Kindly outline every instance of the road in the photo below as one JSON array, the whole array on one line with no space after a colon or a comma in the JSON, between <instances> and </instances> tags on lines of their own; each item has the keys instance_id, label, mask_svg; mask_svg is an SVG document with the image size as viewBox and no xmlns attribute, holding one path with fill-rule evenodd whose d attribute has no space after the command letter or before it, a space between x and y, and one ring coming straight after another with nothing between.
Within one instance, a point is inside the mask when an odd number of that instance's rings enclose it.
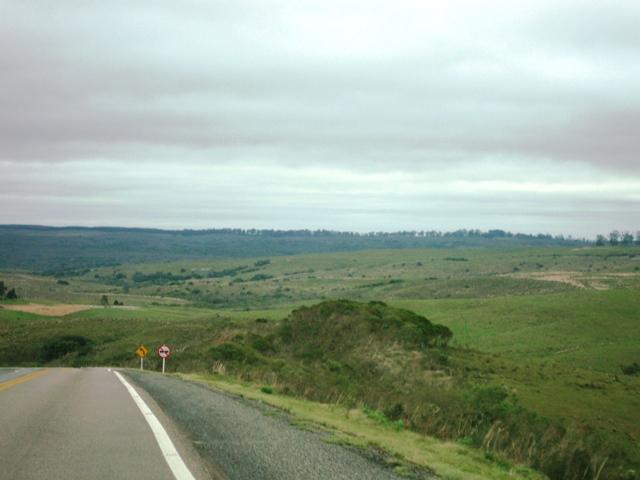
<instances>
[{"instance_id":1,"label":"road","mask_svg":"<svg viewBox=\"0 0 640 480\"><path fill-rule=\"evenodd\" d=\"M145 417L115 373L105 368L94 369L6 370L0 371L0 479L15 480L138 479L174 480L174 476ZM146 402L158 416L188 468L197 479L212 478L212 474L190 444L159 410L152 400L145 395Z\"/></svg>"},{"instance_id":2,"label":"road","mask_svg":"<svg viewBox=\"0 0 640 480\"><path fill-rule=\"evenodd\" d=\"M398 478L389 469L366 458L359 453L324 441L321 434L296 428L282 415L263 406L172 377L132 371L117 373L106 368L0 370L0 480L148 479L161 480L183 479L276 480L393 480ZM158 427L165 432L165 439L158 441ZM166 441L176 446L173 452L167 450ZM177 472L173 469L178 458L182 465ZM182 466L188 472L180 474Z\"/></svg>"}]
</instances>

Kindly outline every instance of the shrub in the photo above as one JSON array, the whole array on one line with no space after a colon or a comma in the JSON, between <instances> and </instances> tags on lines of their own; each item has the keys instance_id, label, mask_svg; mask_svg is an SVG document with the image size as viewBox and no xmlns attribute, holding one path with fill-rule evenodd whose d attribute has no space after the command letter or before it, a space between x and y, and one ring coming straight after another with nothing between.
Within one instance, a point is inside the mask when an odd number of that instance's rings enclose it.
<instances>
[{"instance_id":1,"label":"shrub","mask_svg":"<svg viewBox=\"0 0 640 480\"><path fill-rule=\"evenodd\" d=\"M85 356L92 350L94 343L89 339L85 337L77 335L68 335L52 338L43 345L41 351L41 357L44 362L48 362L59 358L71 353L76 353L80 356Z\"/></svg>"},{"instance_id":2,"label":"shrub","mask_svg":"<svg viewBox=\"0 0 640 480\"><path fill-rule=\"evenodd\" d=\"M399 420L393 421L388 418L383 412L364 406L362 410L366 416L380 425L391 428L397 431L401 431L404 427L404 423Z\"/></svg>"},{"instance_id":3,"label":"shrub","mask_svg":"<svg viewBox=\"0 0 640 480\"><path fill-rule=\"evenodd\" d=\"M211 348L210 353L212 360L217 361L221 361L243 363L256 363L258 359L256 353L251 348L231 342L227 342Z\"/></svg>"},{"instance_id":4,"label":"shrub","mask_svg":"<svg viewBox=\"0 0 640 480\"><path fill-rule=\"evenodd\" d=\"M260 390L264 393L267 394L273 394L274 392L273 388L269 386L262 386Z\"/></svg>"},{"instance_id":5,"label":"shrub","mask_svg":"<svg viewBox=\"0 0 640 480\"><path fill-rule=\"evenodd\" d=\"M422 333L417 325L408 323L401 327L398 333L398 338L402 341L406 343L412 343L417 344L421 343L422 337Z\"/></svg>"},{"instance_id":6,"label":"shrub","mask_svg":"<svg viewBox=\"0 0 640 480\"><path fill-rule=\"evenodd\" d=\"M284 343L288 344L292 342L293 338L293 327L289 321L285 320L278 330L278 334Z\"/></svg>"},{"instance_id":7,"label":"shrub","mask_svg":"<svg viewBox=\"0 0 640 480\"><path fill-rule=\"evenodd\" d=\"M481 423L487 422L491 423L498 419L502 418L509 409L509 405L507 402L508 394L504 389L493 386L478 386L466 395L465 399L468 406L475 412L477 420Z\"/></svg>"},{"instance_id":8,"label":"shrub","mask_svg":"<svg viewBox=\"0 0 640 480\"><path fill-rule=\"evenodd\" d=\"M257 274L252 277L251 277L250 281L262 281L274 278L272 275L264 274Z\"/></svg>"},{"instance_id":9,"label":"shrub","mask_svg":"<svg viewBox=\"0 0 640 480\"><path fill-rule=\"evenodd\" d=\"M371 306L376 306L385 307L388 305L384 302L375 300L373 300L368 303Z\"/></svg>"},{"instance_id":10,"label":"shrub","mask_svg":"<svg viewBox=\"0 0 640 480\"><path fill-rule=\"evenodd\" d=\"M384 415L389 419L393 421L399 420L403 416L404 412L404 408L402 404L396 402L396 404L383 410Z\"/></svg>"},{"instance_id":11,"label":"shrub","mask_svg":"<svg viewBox=\"0 0 640 480\"><path fill-rule=\"evenodd\" d=\"M342 364L336 361L332 360L328 360L327 363L327 367L330 371L334 373L340 373L343 367Z\"/></svg>"},{"instance_id":12,"label":"shrub","mask_svg":"<svg viewBox=\"0 0 640 480\"><path fill-rule=\"evenodd\" d=\"M276 351L273 341L273 338L269 337L264 337L257 335L252 335L250 338L250 343L251 347L259 352L264 353L272 353Z\"/></svg>"},{"instance_id":13,"label":"shrub","mask_svg":"<svg viewBox=\"0 0 640 480\"><path fill-rule=\"evenodd\" d=\"M636 362L635 362L628 365L622 365L621 368L623 374L628 375L635 375L639 373L640 373L640 365Z\"/></svg>"}]
</instances>

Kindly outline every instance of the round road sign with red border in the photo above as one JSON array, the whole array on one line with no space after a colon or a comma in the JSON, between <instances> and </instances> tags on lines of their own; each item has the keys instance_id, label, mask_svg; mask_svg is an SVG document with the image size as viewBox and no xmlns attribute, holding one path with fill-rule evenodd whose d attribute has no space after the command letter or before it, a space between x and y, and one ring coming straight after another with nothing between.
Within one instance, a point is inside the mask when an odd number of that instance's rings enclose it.
<instances>
[{"instance_id":1,"label":"round road sign with red border","mask_svg":"<svg viewBox=\"0 0 640 480\"><path fill-rule=\"evenodd\" d=\"M171 351L170 347L165 344L163 344L157 348L157 355L161 358L167 358L171 355Z\"/></svg>"}]
</instances>

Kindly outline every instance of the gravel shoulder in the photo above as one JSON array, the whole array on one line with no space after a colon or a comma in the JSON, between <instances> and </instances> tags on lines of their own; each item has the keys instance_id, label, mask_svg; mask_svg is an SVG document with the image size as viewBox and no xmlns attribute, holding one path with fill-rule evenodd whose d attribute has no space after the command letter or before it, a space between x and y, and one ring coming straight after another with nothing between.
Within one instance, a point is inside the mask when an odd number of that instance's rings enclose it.
<instances>
[{"instance_id":1,"label":"gravel shoulder","mask_svg":"<svg viewBox=\"0 0 640 480\"><path fill-rule=\"evenodd\" d=\"M14 368L2 367L0 370L0 382L3 382L11 380L27 374L35 370L31 368Z\"/></svg>"},{"instance_id":2,"label":"gravel shoulder","mask_svg":"<svg viewBox=\"0 0 640 480\"><path fill-rule=\"evenodd\" d=\"M125 371L127 376L148 393L163 410L188 436L204 460L210 462L230 480L326 480L343 480L400 479L387 468L370 460L356 451L323 441L323 434L299 429L292 425L279 410L210 389L205 386L154 373L132 371Z\"/></svg>"}]
</instances>

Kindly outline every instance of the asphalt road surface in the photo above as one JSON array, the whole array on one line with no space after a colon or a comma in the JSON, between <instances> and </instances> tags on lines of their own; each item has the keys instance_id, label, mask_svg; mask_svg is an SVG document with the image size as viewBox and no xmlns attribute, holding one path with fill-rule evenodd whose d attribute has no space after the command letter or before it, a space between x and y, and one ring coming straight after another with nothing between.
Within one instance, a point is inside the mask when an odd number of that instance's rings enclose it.
<instances>
[{"instance_id":1,"label":"asphalt road surface","mask_svg":"<svg viewBox=\"0 0 640 480\"><path fill-rule=\"evenodd\" d=\"M0 479L23 480L47 479L52 480L146 479L171 480L175 478L147 421L130 394L114 373L105 368L94 369L0 370ZM145 394L146 402L158 416L185 463L196 479L215 478L214 473L208 470L191 445Z\"/></svg>"},{"instance_id":2,"label":"asphalt road surface","mask_svg":"<svg viewBox=\"0 0 640 480\"><path fill-rule=\"evenodd\" d=\"M164 411L188 434L202 457L219 467L229 480L387 480L398 479L388 467L379 464L350 449L323 441L323 434L297 428L280 411L228 394L212 390L202 385L154 373L127 371L129 376L155 398Z\"/></svg>"},{"instance_id":3,"label":"asphalt road surface","mask_svg":"<svg viewBox=\"0 0 640 480\"><path fill-rule=\"evenodd\" d=\"M123 382L115 372L105 368L85 369L0 369L0 479L23 480L45 479L52 480L146 479L163 480L219 479L240 480L389 480L397 478L389 469L366 458L354 451L323 441L321 434L297 429L287 419L263 406L168 376L130 371L122 372ZM188 473L182 476L173 469L178 461ZM158 428L164 431L165 440L158 440ZM167 447L166 440L175 445L174 451Z\"/></svg>"}]
</instances>

